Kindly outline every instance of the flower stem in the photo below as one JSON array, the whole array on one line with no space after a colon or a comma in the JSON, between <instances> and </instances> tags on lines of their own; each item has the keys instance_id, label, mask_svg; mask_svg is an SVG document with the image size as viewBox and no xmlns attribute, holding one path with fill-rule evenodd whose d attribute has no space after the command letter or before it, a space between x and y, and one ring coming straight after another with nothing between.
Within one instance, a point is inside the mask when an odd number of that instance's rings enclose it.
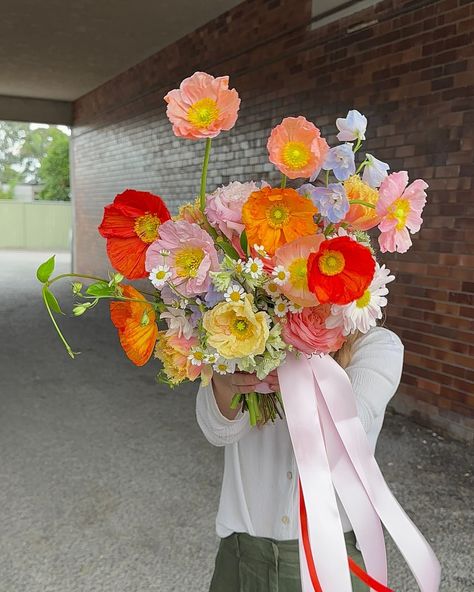
<instances>
[{"instance_id":1,"label":"flower stem","mask_svg":"<svg viewBox=\"0 0 474 592\"><path fill-rule=\"evenodd\" d=\"M360 148L362 144L362 140L359 138L357 138L357 141L355 147L353 148L353 152L356 153Z\"/></svg>"},{"instance_id":2,"label":"flower stem","mask_svg":"<svg viewBox=\"0 0 474 592\"><path fill-rule=\"evenodd\" d=\"M369 164L369 162L368 160L364 160L359 166L357 169L355 174L357 175L362 169L363 168L368 164Z\"/></svg>"},{"instance_id":3,"label":"flower stem","mask_svg":"<svg viewBox=\"0 0 474 592\"><path fill-rule=\"evenodd\" d=\"M281 186L281 190L282 189L286 188L287 178L287 176L286 175L282 173L280 188Z\"/></svg>"},{"instance_id":4,"label":"flower stem","mask_svg":"<svg viewBox=\"0 0 474 592\"><path fill-rule=\"evenodd\" d=\"M46 297L46 293L47 287L45 286L42 291L43 300L51 320L55 329L66 349L70 357L74 359L75 355L71 348L69 344L64 337L53 315Z\"/></svg>"},{"instance_id":5,"label":"flower stem","mask_svg":"<svg viewBox=\"0 0 474 592\"><path fill-rule=\"evenodd\" d=\"M349 200L349 204L357 204L365 206L370 208L375 209L375 205L362 200Z\"/></svg>"},{"instance_id":6,"label":"flower stem","mask_svg":"<svg viewBox=\"0 0 474 592\"><path fill-rule=\"evenodd\" d=\"M211 145L211 138L207 138L206 141L205 151L203 164L201 177L200 196L200 208L203 213L205 208L206 202L206 188L207 174L210 155Z\"/></svg>"}]
</instances>

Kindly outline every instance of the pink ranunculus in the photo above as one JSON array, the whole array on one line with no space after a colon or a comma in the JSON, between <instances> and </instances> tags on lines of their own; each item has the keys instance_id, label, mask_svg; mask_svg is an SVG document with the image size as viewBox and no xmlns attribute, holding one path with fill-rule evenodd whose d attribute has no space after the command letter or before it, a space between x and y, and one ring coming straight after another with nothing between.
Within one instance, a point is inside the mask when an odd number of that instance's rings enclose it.
<instances>
[{"instance_id":1,"label":"pink ranunculus","mask_svg":"<svg viewBox=\"0 0 474 592\"><path fill-rule=\"evenodd\" d=\"M170 282L183 296L190 297L207 292L211 283L209 271L218 271L219 267L217 254L213 240L210 235L196 224L192 224L184 220L176 221L170 220L160 226L160 232L159 239L152 243L147 251L145 265L148 272L159 265L168 265L171 272Z\"/></svg>"},{"instance_id":2,"label":"pink ranunculus","mask_svg":"<svg viewBox=\"0 0 474 592\"><path fill-rule=\"evenodd\" d=\"M297 117L287 117L273 129L267 143L267 147L269 154L269 160L284 174L291 179L313 177L322 166L329 151L329 147L325 139L321 137L320 130L303 116Z\"/></svg>"},{"instance_id":3,"label":"pink ranunculus","mask_svg":"<svg viewBox=\"0 0 474 592\"><path fill-rule=\"evenodd\" d=\"M163 99L168 103L167 115L173 126L173 131L176 136L188 139L214 138L223 130L229 130L235 125L240 104L240 99L236 90L228 88L229 76L215 77L203 72L196 72L190 77L182 81L179 89L175 89L169 92Z\"/></svg>"},{"instance_id":4,"label":"pink ranunculus","mask_svg":"<svg viewBox=\"0 0 474 592\"><path fill-rule=\"evenodd\" d=\"M423 221L421 215L423 209L426 203L426 189L429 185L419 178L408 185L408 173L404 171L392 173L386 177L380 185L379 196L376 206L376 213L382 218L378 226L381 233L378 238L380 247L382 252L395 252L404 253L411 247L412 243L408 230L413 234L418 232Z\"/></svg>"},{"instance_id":5,"label":"pink ranunculus","mask_svg":"<svg viewBox=\"0 0 474 592\"><path fill-rule=\"evenodd\" d=\"M244 229L244 225L242 221L242 207L252 193L259 190L267 184L263 182L260 185L254 182L248 182L242 183L237 181L233 181L227 185L218 188L212 193L207 196L205 213L210 225L217 229L231 241L236 238L239 238Z\"/></svg>"},{"instance_id":6,"label":"pink ranunculus","mask_svg":"<svg viewBox=\"0 0 474 592\"><path fill-rule=\"evenodd\" d=\"M345 338L342 333L342 327L340 326L328 329L324 323L331 313L331 307L328 303L314 307L304 308L300 313L288 313L286 317L286 322L282 322L282 335L285 342L293 346L298 350L307 354L327 354L338 350L343 345Z\"/></svg>"}]
</instances>

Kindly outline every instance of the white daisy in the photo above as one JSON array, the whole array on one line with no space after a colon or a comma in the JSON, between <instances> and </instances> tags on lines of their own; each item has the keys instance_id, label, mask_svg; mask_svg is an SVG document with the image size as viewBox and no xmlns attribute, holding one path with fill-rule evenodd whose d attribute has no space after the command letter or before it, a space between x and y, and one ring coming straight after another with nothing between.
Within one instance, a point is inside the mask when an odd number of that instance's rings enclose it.
<instances>
[{"instance_id":1,"label":"white daisy","mask_svg":"<svg viewBox=\"0 0 474 592\"><path fill-rule=\"evenodd\" d=\"M213 365L213 364L217 363L219 359L219 355L216 353L210 352L212 353L207 353L204 357L204 362L207 364Z\"/></svg>"},{"instance_id":2,"label":"white daisy","mask_svg":"<svg viewBox=\"0 0 474 592\"><path fill-rule=\"evenodd\" d=\"M221 358L213 365L214 371L218 374L223 375L231 373L234 373L236 364L234 362Z\"/></svg>"},{"instance_id":3,"label":"white daisy","mask_svg":"<svg viewBox=\"0 0 474 592\"><path fill-rule=\"evenodd\" d=\"M245 265L242 259L238 259L234 264L233 271L238 275L242 274L244 270L244 265Z\"/></svg>"},{"instance_id":4,"label":"white daisy","mask_svg":"<svg viewBox=\"0 0 474 592\"><path fill-rule=\"evenodd\" d=\"M250 274L253 279L257 279L261 276L263 268L263 263L261 259L255 258L249 258L245 265L245 271Z\"/></svg>"},{"instance_id":5,"label":"white daisy","mask_svg":"<svg viewBox=\"0 0 474 592\"><path fill-rule=\"evenodd\" d=\"M188 360L190 360L193 366L194 365L198 365L196 366L202 365L205 360L205 354L201 347L196 347L191 349L190 353L188 356Z\"/></svg>"},{"instance_id":6,"label":"white daisy","mask_svg":"<svg viewBox=\"0 0 474 592\"><path fill-rule=\"evenodd\" d=\"M268 295L272 297L273 298L278 297L280 293L278 284L273 280L272 280L265 284L265 289Z\"/></svg>"},{"instance_id":7,"label":"white daisy","mask_svg":"<svg viewBox=\"0 0 474 592\"><path fill-rule=\"evenodd\" d=\"M277 298L279 299L275 300L274 307L275 314L279 317L284 317L288 311L288 305L287 301L286 301L281 298Z\"/></svg>"},{"instance_id":8,"label":"white daisy","mask_svg":"<svg viewBox=\"0 0 474 592\"><path fill-rule=\"evenodd\" d=\"M228 302L234 303L242 301L244 296L245 292L243 288L237 284L233 284L228 288L224 294L225 300Z\"/></svg>"},{"instance_id":9,"label":"white daisy","mask_svg":"<svg viewBox=\"0 0 474 592\"><path fill-rule=\"evenodd\" d=\"M382 318L382 307L386 306L387 302L386 295L389 293L386 284L396 279L384 265L380 266L376 262L376 268L373 280L368 288L360 298L346 305L332 305L331 310L331 314L326 320L326 327L331 328L338 326L343 326L343 335L347 335L353 333L358 330L364 334L368 332L370 328L376 326L376 321Z\"/></svg>"},{"instance_id":10,"label":"white daisy","mask_svg":"<svg viewBox=\"0 0 474 592\"><path fill-rule=\"evenodd\" d=\"M166 265L159 265L151 270L150 275L149 273L149 278L155 288L160 289L164 286L171 276L170 266Z\"/></svg>"},{"instance_id":11,"label":"white daisy","mask_svg":"<svg viewBox=\"0 0 474 592\"><path fill-rule=\"evenodd\" d=\"M287 282L290 277L290 273L285 269L283 265L278 266L273 269L272 274L274 281L278 286L282 286L283 285Z\"/></svg>"},{"instance_id":12,"label":"white daisy","mask_svg":"<svg viewBox=\"0 0 474 592\"><path fill-rule=\"evenodd\" d=\"M290 302L289 304L289 308L290 312L294 313L298 313L302 311L303 307L303 306L294 302Z\"/></svg>"},{"instance_id":13,"label":"white daisy","mask_svg":"<svg viewBox=\"0 0 474 592\"><path fill-rule=\"evenodd\" d=\"M254 244L253 248L258 255L264 258L268 257L268 253L266 251L264 246L262 245Z\"/></svg>"}]
</instances>

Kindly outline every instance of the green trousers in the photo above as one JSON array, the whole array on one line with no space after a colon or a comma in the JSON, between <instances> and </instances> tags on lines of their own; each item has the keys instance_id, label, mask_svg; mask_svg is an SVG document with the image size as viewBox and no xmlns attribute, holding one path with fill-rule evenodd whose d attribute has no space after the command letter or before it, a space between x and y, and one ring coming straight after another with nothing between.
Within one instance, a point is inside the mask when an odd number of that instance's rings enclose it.
<instances>
[{"instance_id":1,"label":"green trousers","mask_svg":"<svg viewBox=\"0 0 474 592\"><path fill-rule=\"evenodd\" d=\"M294 540L284 541L278 541L267 538L254 537L244 533L234 533L228 537L221 539L209 592L301 592L298 541ZM360 552L356 547L355 535L351 532L345 534L346 545L348 554L357 564L364 568L362 556ZM368 592L368 588L361 581L351 574L353 592Z\"/></svg>"}]
</instances>

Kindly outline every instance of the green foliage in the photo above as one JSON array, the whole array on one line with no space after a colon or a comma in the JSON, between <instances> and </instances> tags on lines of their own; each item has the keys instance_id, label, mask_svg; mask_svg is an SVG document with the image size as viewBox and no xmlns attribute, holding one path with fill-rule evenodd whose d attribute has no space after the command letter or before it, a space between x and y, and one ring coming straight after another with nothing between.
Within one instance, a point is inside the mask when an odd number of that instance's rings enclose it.
<instances>
[{"instance_id":1,"label":"green foliage","mask_svg":"<svg viewBox=\"0 0 474 592\"><path fill-rule=\"evenodd\" d=\"M7 189L0 189L0 199L12 199L15 186L19 183L35 183L43 182L46 186L41 197L42 199L69 200L69 137L59 129L53 126L33 128L31 124L27 123L6 121L0 121L0 185L8 185Z\"/></svg>"},{"instance_id":2,"label":"green foliage","mask_svg":"<svg viewBox=\"0 0 474 592\"><path fill-rule=\"evenodd\" d=\"M245 254L248 254L248 240L247 235L245 230L241 233L240 240L240 244L242 249Z\"/></svg>"},{"instance_id":3,"label":"green foliage","mask_svg":"<svg viewBox=\"0 0 474 592\"><path fill-rule=\"evenodd\" d=\"M54 255L39 266L36 273L37 278L42 284L47 283L54 270L55 266L55 257Z\"/></svg>"},{"instance_id":4,"label":"green foliage","mask_svg":"<svg viewBox=\"0 0 474 592\"><path fill-rule=\"evenodd\" d=\"M44 287L43 290L45 299L47 304L52 311L60 314L64 314L61 309L59 304L56 298L52 292L46 287Z\"/></svg>"},{"instance_id":5,"label":"green foliage","mask_svg":"<svg viewBox=\"0 0 474 592\"><path fill-rule=\"evenodd\" d=\"M42 160L38 175L40 180L44 187L40 194L40 198L47 200L68 201L70 198L70 190L69 186L70 182L69 173L69 137L57 130L59 134L55 134L47 150L46 154Z\"/></svg>"}]
</instances>

